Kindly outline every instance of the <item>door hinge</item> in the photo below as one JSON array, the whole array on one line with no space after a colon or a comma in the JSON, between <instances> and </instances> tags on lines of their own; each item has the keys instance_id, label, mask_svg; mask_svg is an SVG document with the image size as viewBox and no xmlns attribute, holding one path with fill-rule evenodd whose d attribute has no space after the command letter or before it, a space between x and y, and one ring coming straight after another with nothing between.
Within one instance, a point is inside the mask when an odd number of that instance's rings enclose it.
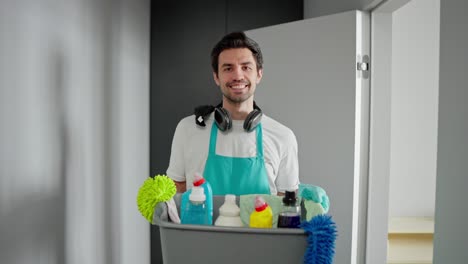
<instances>
[{"instance_id":1,"label":"door hinge","mask_svg":"<svg viewBox=\"0 0 468 264\"><path fill-rule=\"evenodd\" d=\"M359 54L357 57L357 64L358 78L368 79L370 74L369 69L370 71L370 57L367 55L362 56L362 58Z\"/></svg>"}]
</instances>

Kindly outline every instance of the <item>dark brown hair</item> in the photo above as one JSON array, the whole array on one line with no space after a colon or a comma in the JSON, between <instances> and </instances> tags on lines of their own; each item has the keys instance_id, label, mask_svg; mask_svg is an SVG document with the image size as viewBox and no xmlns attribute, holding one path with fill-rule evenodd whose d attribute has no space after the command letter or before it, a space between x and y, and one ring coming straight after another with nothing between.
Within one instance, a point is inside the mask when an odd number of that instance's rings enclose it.
<instances>
[{"instance_id":1,"label":"dark brown hair","mask_svg":"<svg viewBox=\"0 0 468 264\"><path fill-rule=\"evenodd\" d=\"M211 61L213 72L218 73L218 62L219 56L221 52L228 49L243 48L248 48L252 53L254 57L256 62L257 70L262 69L263 65L263 58L262 53L259 46L255 41L250 38L246 36L244 32L232 32L221 39L214 47L211 53Z\"/></svg>"}]
</instances>

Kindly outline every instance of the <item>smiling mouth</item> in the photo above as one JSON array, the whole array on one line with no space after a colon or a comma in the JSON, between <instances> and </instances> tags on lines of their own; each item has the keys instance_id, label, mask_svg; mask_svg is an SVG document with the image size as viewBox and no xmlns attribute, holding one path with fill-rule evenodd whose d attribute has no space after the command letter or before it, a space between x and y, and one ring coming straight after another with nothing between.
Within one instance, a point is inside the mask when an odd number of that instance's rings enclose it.
<instances>
[{"instance_id":1,"label":"smiling mouth","mask_svg":"<svg viewBox=\"0 0 468 264\"><path fill-rule=\"evenodd\" d=\"M231 89L236 90L241 90L247 87L247 85L241 85L243 86L236 85L238 86L230 86Z\"/></svg>"},{"instance_id":2,"label":"smiling mouth","mask_svg":"<svg viewBox=\"0 0 468 264\"><path fill-rule=\"evenodd\" d=\"M239 83L231 84L231 83L227 85L230 88L236 90L241 90L248 87L250 85L247 83Z\"/></svg>"}]
</instances>

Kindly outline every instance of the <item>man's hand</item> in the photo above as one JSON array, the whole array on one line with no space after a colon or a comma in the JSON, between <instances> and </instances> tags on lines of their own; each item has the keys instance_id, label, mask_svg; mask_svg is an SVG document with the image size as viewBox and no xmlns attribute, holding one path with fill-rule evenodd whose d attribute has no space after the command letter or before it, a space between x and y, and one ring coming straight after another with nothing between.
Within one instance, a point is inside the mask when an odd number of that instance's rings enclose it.
<instances>
[{"instance_id":1,"label":"man's hand","mask_svg":"<svg viewBox=\"0 0 468 264\"><path fill-rule=\"evenodd\" d=\"M174 181L178 193L182 193L186 191L186 181L181 182L175 181Z\"/></svg>"}]
</instances>

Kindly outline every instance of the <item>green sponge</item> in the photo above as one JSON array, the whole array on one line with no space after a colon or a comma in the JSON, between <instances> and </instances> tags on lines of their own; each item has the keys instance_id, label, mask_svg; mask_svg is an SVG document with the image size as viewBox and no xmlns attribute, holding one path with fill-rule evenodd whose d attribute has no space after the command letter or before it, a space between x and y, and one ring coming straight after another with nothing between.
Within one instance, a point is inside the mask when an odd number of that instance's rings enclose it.
<instances>
[{"instance_id":1,"label":"green sponge","mask_svg":"<svg viewBox=\"0 0 468 264\"><path fill-rule=\"evenodd\" d=\"M155 177L151 177L145 180L140 188L138 192L137 201L138 208L141 214L151 223L153 217L154 209L157 203L161 202L165 202L171 199L176 193L176 188L175 184L172 179L171 179L165 175L156 175Z\"/></svg>"},{"instance_id":2,"label":"green sponge","mask_svg":"<svg viewBox=\"0 0 468 264\"><path fill-rule=\"evenodd\" d=\"M310 221L314 216L325 214L325 210L324 209L320 203L316 203L313 201L304 199L303 201L304 203L304 207L306 210L306 221Z\"/></svg>"}]
</instances>

